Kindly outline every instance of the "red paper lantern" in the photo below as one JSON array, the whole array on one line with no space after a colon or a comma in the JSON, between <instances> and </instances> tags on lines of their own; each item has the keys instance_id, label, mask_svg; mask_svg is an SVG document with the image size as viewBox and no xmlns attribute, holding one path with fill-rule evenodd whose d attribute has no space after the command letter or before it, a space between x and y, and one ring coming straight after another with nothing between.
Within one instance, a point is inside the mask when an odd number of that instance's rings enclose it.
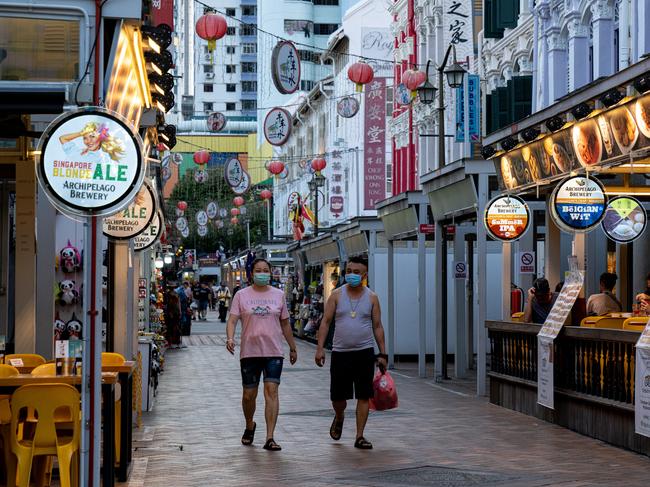
<instances>
[{"instance_id":1,"label":"red paper lantern","mask_svg":"<svg viewBox=\"0 0 650 487\"><path fill-rule=\"evenodd\" d=\"M402 75L402 81L405 85L411 92L412 99L417 95L417 88L425 82L427 78L426 72L417 70L417 68L413 69L406 70Z\"/></svg>"},{"instance_id":2,"label":"red paper lantern","mask_svg":"<svg viewBox=\"0 0 650 487\"><path fill-rule=\"evenodd\" d=\"M268 164L268 171L273 174L273 175L278 176L284 171L285 167L284 163L280 161L273 161Z\"/></svg>"},{"instance_id":3,"label":"red paper lantern","mask_svg":"<svg viewBox=\"0 0 650 487\"><path fill-rule=\"evenodd\" d=\"M186 210L188 206L187 202L183 201L179 201L177 204L177 208L182 211L184 211Z\"/></svg>"},{"instance_id":4,"label":"red paper lantern","mask_svg":"<svg viewBox=\"0 0 650 487\"><path fill-rule=\"evenodd\" d=\"M240 215L241 212L240 211L238 208L232 208L230 211L231 215L234 217Z\"/></svg>"},{"instance_id":5,"label":"red paper lantern","mask_svg":"<svg viewBox=\"0 0 650 487\"><path fill-rule=\"evenodd\" d=\"M364 61L358 61L351 66L348 70L348 78L356 84L356 91L359 92L363 91L363 85L369 83L373 80L374 76L374 72L372 67Z\"/></svg>"},{"instance_id":6,"label":"red paper lantern","mask_svg":"<svg viewBox=\"0 0 650 487\"><path fill-rule=\"evenodd\" d=\"M232 217L231 220L230 220L233 225L237 225L239 222L238 218L236 217Z\"/></svg>"},{"instance_id":7,"label":"red paper lantern","mask_svg":"<svg viewBox=\"0 0 650 487\"><path fill-rule=\"evenodd\" d=\"M203 149L194 153L193 158L194 162L199 165L202 165L207 164L210 158L210 152L207 150Z\"/></svg>"},{"instance_id":8,"label":"red paper lantern","mask_svg":"<svg viewBox=\"0 0 650 487\"><path fill-rule=\"evenodd\" d=\"M237 207L243 206L245 202L244 198L240 196L238 196L233 199L233 204Z\"/></svg>"},{"instance_id":9,"label":"red paper lantern","mask_svg":"<svg viewBox=\"0 0 650 487\"><path fill-rule=\"evenodd\" d=\"M224 17L221 16L214 13L206 13L198 19L195 28L197 35L203 39L208 41L208 50L212 58L212 53L216 47L216 40L221 39L227 33L227 23Z\"/></svg>"},{"instance_id":10,"label":"red paper lantern","mask_svg":"<svg viewBox=\"0 0 650 487\"><path fill-rule=\"evenodd\" d=\"M315 174L320 174L322 170L324 170L327 164L325 159L323 158L316 158L311 161L311 165L312 169L317 173Z\"/></svg>"},{"instance_id":11,"label":"red paper lantern","mask_svg":"<svg viewBox=\"0 0 650 487\"><path fill-rule=\"evenodd\" d=\"M261 199L267 201L271 199L272 197L272 193L270 190L266 189L262 191L261 191L260 195Z\"/></svg>"}]
</instances>

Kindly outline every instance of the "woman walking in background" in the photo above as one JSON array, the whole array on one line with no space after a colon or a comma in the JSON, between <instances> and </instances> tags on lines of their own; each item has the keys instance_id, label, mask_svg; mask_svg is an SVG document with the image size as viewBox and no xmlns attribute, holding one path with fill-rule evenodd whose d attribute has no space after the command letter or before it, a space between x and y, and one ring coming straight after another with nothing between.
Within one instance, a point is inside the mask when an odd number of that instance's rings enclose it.
<instances>
[{"instance_id":1,"label":"woman walking in background","mask_svg":"<svg viewBox=\"0 0 650 487\"><path fill-rule=\"evenodd\" d=\"M181 309L179 297L173 286L169 286L166 291L165 298L164 312L166 331L166 338L169 344L170 348L179 348L181 344Z\"/></svg>"},{"instance_id":2,"label":"woman walking in background","mask_svg":"<svg viewBox=\"0 0 650 487\"><path fill-rule=\"evenodd\" d=\"M239 291L233 298L227 326L227 336L226 347L232 355L235 350L235 329L238 321L242 322L240 362L243 390L242 407L246 422L245 430L241 440L245 446L253 443L256 425L253 419L256 406L256 401L260 379L263 373L264 379L265 413L267 435L264 449L274 451L282 450L273 437L279 410L278 391L283 363L283 336L290 348L290 362L293 366L297 360L297 351L289 319L284 293L280 290L269 285L271 277L271 267L268 261L256 258L252 266L253 284Z\"/></svg>"}]
</instances>

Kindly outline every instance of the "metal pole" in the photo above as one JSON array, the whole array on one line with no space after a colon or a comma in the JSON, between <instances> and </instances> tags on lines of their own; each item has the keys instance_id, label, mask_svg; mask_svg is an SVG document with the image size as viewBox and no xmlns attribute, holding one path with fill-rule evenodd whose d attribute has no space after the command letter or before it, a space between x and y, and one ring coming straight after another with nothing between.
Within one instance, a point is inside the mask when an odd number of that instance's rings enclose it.
<instances>
[{"instance_id":1,"label":"metal pole","mask_svg":"<svg viewBox=\"0 0 650 487\"><path fill-rule=\"evenodd\" d=\"M438 94L439 98L438 121L439 126L438 129L438 168L441 168L445 166L445 139L444 98L444 63L438 70Z\"/></svg>"},{"instance_id":2,"label":"metal pole","mask_svg":"<svg viewBox=\"0 0 650 487\"><path fill-rule=\"evenodd\" d=\"M318 191L318 187L316 187L314 193L314 202L315 210L314 214L315 218L314 225L314 236L317 237L319 233L319 224Z\"/></svg>"},{"instance_id":3,"label":"metal pole","mask_svg":"<svg viewBox=\"0 0 650 487\"><path fill-rule=\"evenodd\" d=\"M474 368L474 310L474 242L476 239L476 234L471 233L466 235L465 239L467 243L467 270L468 274L467 287L467 345L467 366L470 370ZM477 221L477 225L479 225L480 221Z\"/></svg>"},{"instance_id":4,"label":"metal pole","mask_svg":"<svg viewBox=\"0 0 650 487\"><path fill-rule=\"evenodd\" d=\"M247 241L247 247L250 251L251 246L250 237L250 221L247 217L246 222Z\"/></svg>"},{"instance_id":5,"label":"metal pole","mask_svg":"<svg viewBox=\"0 0 650 487\"><path fill-rule=\"evenodd\" d=\"M487 238L485 226L477 222L476 228L477 232L477 248L478 264L477 275L479 280L478 285L478 338L477 361L477 395L482 396L486 395L487 353L487 334L485 326L486 311L487 305ZM478 213L479 217L484 214L485 209L488 199L488 176L485 174L479 174L478 201Z\"/></svg>"},{"instance_id":6,"label":"metal pole","mask_svg":"<svg viewBox=\"0 0 650 487\"><path fill-rule=\"evenodd\" d=\"M444 226L443 228L442 237L442 271L441 275L442 295L442 309L441 313L442 319L442 359L441 363L443 380L449 379L447 367L448 356L448 306L447 302L448 298L448 250L447 233Z\"/></svg>"},{"instance_id":7,"label":"metal pole","mask_svg":"<svg viewBox=\"0 0 650 487\"><path fill-rule=\"evenodd\" d=\"M426 290L426 235L419 231L417 235L418 249L418 303L419 307L418 316L419 320L418 347L418 375L423 378L426 377L426 305L427 301ZM419 207L419 223L427 223L427 205L422 203Z\"/></svg>"},{"instance_id":8,"label":"metal pole","mask_svg":"<svg viewBox=\"0 0 650 487\"><path fill-rule=\"evenodd\" d=\"M464 157L468 158L472 157L471 150L471 140L469 132L470 121L469 118L469 76L470 60L469 55L466 59L468 74L465 76L463 76L463 84L464 88L463 93L464 94L463 98L464 132Z\"/></svg>"},{"instance_id":9,"label":"metal pole","mask_svg":"<svg viewBox=\"0 0 650 487\"><path fill-rule=\"evenodd\" d=\"M388 364L390 368L394 367L395 335L395 313L394 292L395 288L394 275L394 243L392 239L389 239L387 244L388 248L387 254L388 262L387 276L388 280L388 301L387 305L388 319L388 339L387 343L388 347Z\"/></svg>"},{"instance_id":10,"label":"metal pole","mask_svg":"<svg viewBox=\"0 0 650 487\"><path fill-rule=\"evenodd\" d=\"M267 240L271 242L271 226L270 213L270 209L271 199L267 200Z\"/></svg>"}]
</instances>

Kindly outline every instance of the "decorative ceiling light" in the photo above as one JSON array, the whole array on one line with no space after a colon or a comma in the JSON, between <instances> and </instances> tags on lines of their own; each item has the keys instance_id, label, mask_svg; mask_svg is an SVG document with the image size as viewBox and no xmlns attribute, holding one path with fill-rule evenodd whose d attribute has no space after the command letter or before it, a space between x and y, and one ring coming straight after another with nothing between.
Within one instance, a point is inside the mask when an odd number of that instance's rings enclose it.
<instances>
[{"instance_id":1,"label":"decorative ceiling light","mask_svg":"<svg viewBox=\"0 0 650 487\"><path fill-rule=\"evenodd\" d=\"M558 131L559 130L564 126L565 122L561 117L557 116L556 116L547 120L545 124L549 131L554 132Z\"/></svg>"},{"instance_id":2,"label":"decorative ceiling light","mask_svg":"<svg viewBox=\"0 0 650 487\"><path fill-rule=\"evenodd\" d=\"M509 137L501 141L501 146L506 152L511 150L515 148L518 144L518 142L516 138L512 137Z\"/></svg>"},{"instance_id":3,"label":"decorative ceiling light","mask_svg":"<svg viewBox=\"0 0 650 487\"><path fill-rule=\"evenodd\" d=\"M600 101L608 108L616 104L624 98L624 95L620 91L616 89L612 89L601 96Z\"/></svg>"},{"instance_id":4,"label":"decorative ceiling light","mask_svg":"<svg viewBox=\"0 0 650 487\"><path fill-rule=\"evenodd\" d=\"M634 82L634 86L637 91L642 94L647 92L650 91L650 76L646 75L636 79Z\"/></svg>"},{"instance_id":5,"label":"decorative ceiling light","mask_svg":"<svg viewBox=\"0 0 650 487\"><path fill-rule=\"evenodd\" d=\"M540 135L540 131L538 128L534 127L530 127L530 128L525 129L521 134L522 139L526 142L530 142L534 140Z\"/></svg>"},{"instance_id":6,"label":"decorative ceiling light","mask_svg":"<svg viewBox=\"0 0 650 487\"><path fill-rule=\"evenodd\" d=\"M490 158L496 153L496 149L492 146L488 145L489 146L483 146L481 149L481 154L486 160Z\"/></svg>"},{"instance_id":7,"label":"decorative ceiling light","mask_svg":"<svg viewBox=\"0 0 650 487\"><path fill-rule=\"evenodd\" d=\"M589 104L585 103L581 103L575 107L571 110L571 112L576 119L576 120L580 120L588 116L592 111L592 109Z\"/></svg>"}]
</instances>

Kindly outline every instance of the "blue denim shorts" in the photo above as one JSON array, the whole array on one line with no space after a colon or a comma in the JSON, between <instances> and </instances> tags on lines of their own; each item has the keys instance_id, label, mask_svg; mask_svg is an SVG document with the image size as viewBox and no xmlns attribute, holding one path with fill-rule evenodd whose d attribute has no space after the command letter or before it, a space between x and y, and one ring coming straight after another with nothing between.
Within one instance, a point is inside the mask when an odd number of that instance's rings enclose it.
<instances>
[{"instance_id":1,"label":"blue denim shorts","mask_svg":"<svg viewBox=\"0 0 650 487\"><path fill-rule=\"evenodd\" d=\"M242 383L244 388L254 388L258 387L262 373L264 376L264 382L270 382L279 384L283 365L283 357L251 357L241 359L240 363L241 367Z\"/></svg>"}]
</instances>

